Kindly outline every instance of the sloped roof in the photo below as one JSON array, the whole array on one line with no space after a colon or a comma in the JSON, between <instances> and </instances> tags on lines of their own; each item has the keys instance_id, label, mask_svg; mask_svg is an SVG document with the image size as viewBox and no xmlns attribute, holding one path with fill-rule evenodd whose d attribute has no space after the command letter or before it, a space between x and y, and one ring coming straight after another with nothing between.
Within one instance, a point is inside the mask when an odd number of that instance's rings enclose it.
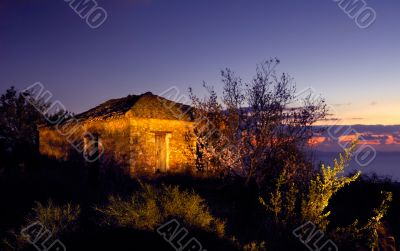
<instances>
[{"instance_id":1,"label":"sloped roof","mask_svg":"<svg viewBox=\"0 0 400 251\"><path fill-rule=\"evenodd\" d=\"M128 113L129 115L134 117L149 118L180 120L192 120L191 110L190 106L174 102L153 94L150 91L141 95L132 95L122 98L109 100L91 109L73 117L81 121L88 120L102 120L114 117L123 116Z\"/></svg>"},{"instance_id":2,"label":"sloped roof","mask_svg":"<svg viewBox=\"0 0 400 251\"><path fill-rule=\"evenodd\" d=\"M106 119L110 117L120 116L125 114L128 110L132 108L134 104L138 101L141 96L135 95L130 95L123 98L109 100L89 110L79 114L74 117L79 120L102 119Z\"/></svg>"}]
</instances>

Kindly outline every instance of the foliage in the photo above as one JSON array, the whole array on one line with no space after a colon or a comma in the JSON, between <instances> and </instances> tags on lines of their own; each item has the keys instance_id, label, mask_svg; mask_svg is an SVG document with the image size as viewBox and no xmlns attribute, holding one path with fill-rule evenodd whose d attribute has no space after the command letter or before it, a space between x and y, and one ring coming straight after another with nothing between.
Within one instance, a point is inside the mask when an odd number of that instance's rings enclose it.
<instances>
[{"instance_id":1,"label":"foliage","mask_svg":"<svg viewBox=\"0 0 400 251\"><path fill-rule=\"evenodd\" d=\"M39 202L36 202L36 206L33 208L33 212L31 216L27 220L29 225L39 221L42 224L55 236L58 236L62 234L67 232L71 232L77 229L78 225L78 221L80 214L81 210L79 205L73 205L69 203L65 205L59 206L55 205L50 199L45 206Z\"/></svg>"},{"instance_id":2,"label":"foliage","mask_svg":"<svg viewBox=\"0 0 400 251\"><path fill-rule=\"evenodd\" d=\"M160 203L162 206L163 212L166 217L178 217L185 221L188 225L198 226L202 228L209 226L212 220L212 215L208 213L208 209L206 204L204 200L198 195L194 193L190 193L186 191L181 192L177 186L173 187L169 186L162 187L162 192L163 196L160 197Z\"/></svg>"},{"instance_id":3,"label":"foliage","mask_svg":"<svg viewBox=\"0 0 400 251\"><path fill-rule=\"evenodd\" d=\"M351 154L354 150L356 146L356 142L354 142L350 148L346 149L344 155L340 154L339 160L335 159L333 168L329 166L321 165L321 174L317 174L315 178L310 183L307 195L304 195L301 206L301 213L303 222L311 221L318 225L321 230L325 230L329 222L327 219L331 212L326 212L326 209L332 196L345 186L358 179L360 172L357 173L350 177L344 176L344 170L348 165L351 159Z\"/></svg>"},{"instance_id":4,"label":"foliage","mask_svg":"<svg viewBox=\"0 0 400 251\"><path fill-rule=\"evenodd\" d=\"M274 219L275 224L286 225L296 214L295 208L296 210L297 195L299 191L293 182L287 184L286 177L286 173L285 169L278 178L276 183L276 187L275 191L270 193L270 198L267 204L262 197L259 198L260 202L268 211L272 212Z\"/></svg>"},{"instance_id":5,"label":"foliage","mask_svg":"<svg viewBox=\"0 0 400 251\"><path fill-rule=\"evenodd\" d=\"M310 165L306 164L300 150L307 142L315 129L312 125L317 121L325 117L326 111L324 100L309 93L300 98L296 93L292 78L287 74L277 74L275 69L279 62L276 58L266 61L257 67L256 74L250 82L244 82L229 69L221 72L224 87L221 102L213 88L204 84L209 94L203 99L196 96L190 88L190 93L196 120L194 133L197 139L199 162L199 169L211 173L239 175L246 178L247 182L254 180L260 183L266 182L272 177L277 177L283 168L287 168L289 177L296 175L307 175L310 171ZM292 161L297 161L297 165L291 165ZM293 166L297 170L291 170Z\"/></svg>"},{"instance_id":6,"label":"foliage","mask_svg":"<svg viewBox=\"0 0 400 251\"><path fill-rule=\"evenodd\" d=\"M111 196L109 199L109 204L104 208L96 208L96 210L104 214L104 222L106 225L127 226L131 226L138 229L145 230L153 230L156 225L160 223L160 214L158 206L156 204L155 194L152 194L153 191L145 191L147 192L140 195L135 195L130 198L131 199L126 201L118 197Z\"/></svg>"},{"instance_id":7,"label":"foliage","mask_svg":"<svg viewBox=\"0 0 400 251\"><path fill-rule=\"evenodd\" d=\"M102 208L97 207L96 210L104 215L103 223L107 225L130 227L142 230L154 230L169 219L174 218L178 219L186 226L214 232L220 236L224 236L225 223L222 221L212 216L204 200L200 196L193 192L181 191L178 186L169 186L163 185L159 188L146 184L142 186L142 191L137 192L132 195L129 200L124 200L118 197L110 196L108 205Z\"/></svg>"},{"instance_id":8,"label":"foliage","mask_svg":"<svg viewBox=\"0 0 400 251\"><path fill-rule=\"evenodd\" d=\"M32 209L32 213L28 217L24 226L25 227L32 225L38 222L43 225L53 238L59 238L61 235L75 231L79 227L78 222L80 215L80 206L76 206L68 203L68 204L61 206L56 206L50 199L45 206L39 202L36 202L36 206ZM1 248L5 250L25 250L30 244L27 240L27 238L21 235L20 231L12 230L7 232L7 237L2 240L2 244Z\"/></svg>"},{"instance_id":9,"label":"foliage","mask_svg":"<svg viewBox=\"0 0 400 251\"><path fill-rule=\"evenodd\" d=\"M244 245L243 250L246 251L266 251L267 249L266 250L266 245L264 241L259 243L257 242L252 242L248 244Z\"/></svg>"},{"instance_id":10,"label":"foliage","mask_svg":"<svg viewBox=\"0 0 400 251\"><path fill-rule=\"evenodd\" d=\"M38 140L37 123L43 122L44 118L38 110L32 106L31 102L35 102L36 107L42 107L44 111L48 104L41 102L37 102L29 98L30 93L18 93L13 86L0 96L0 153L3 157L4 155L16 158L23 159L23 157L28 157L28 153L34 153L35 148L38 144Z\"/></svg>"},{"instance_id":11,"label":"foliage","mask_svg":"<svg viewBox=\"0 0 400 251\"><path fill-rule=\"evenodd\" d=\"M267 203L260 197L260 201L274 217L275 223L284 226L290 222L297 223L311 221L317 225L321 230L325 230L329 222L327 218L330 214L326 209L333 195L346 185L356 180L360 176L359 172L349 178L343 175L345 167L347 167L351 157L351 152L353 151L356 144L355 143L348 149L346 149L344 155L340 154L339 160L334 160L334 167L322 165L320 173L317 173L309 182L308 188L305 192L301 193L301 189L294 183L287 180L287 172L284 170L277 180L275 190L271 194ZM296 211L296 204L300 204L300 210Z\"/></svg>"},{"instance_id":12,"label":"foliage","mask_svg":"<svg viewBox=\"0 0 400 251\"><path fill-rule=\"evenodd\" d=\"M7 237L3 239L2 239L0 247L1 247L1 250L10 251L22 250L30 243L28 243L26 238L20 234L13 230L11 230L7 232Z\"/></svg>"},{"instance_id":13,"label":"foliage","mask_svg":"<svg viewBox=\"0 0 400 251\"><path fill-rule=\"evenodd\" d=\"M339 227L336 229L334 234L338 242L342 242L361 243L360 245L366 244L367 248L373 249L378 247L378 233L379 229L383 227L382 222L383 217L386 215L389 209L389 205L392 201L392 192L382 192L383 198L381 203L379 207L373 210L373 216L368 220L366 224L360 226L359 220L355 220L354 223L346 227Z\"/></svg>"},{"instance_id":14,"label":"foliage","mask_svg":"<svg viewBox=\"0 0 400 251\"><path fill-rule=\"evenodd\" d=\"M25 163L32 160L38 152L39 137L38 130L38 125L46 123L49 121L58 121L62 119L66 119L71 117L72 113L65 111L50 111L51 103L46 98L48 97L41 96L32 90L28 91L18 92L14 87L10 87L0 97L0 157L8 161L12 161L16 164Z\"/></svg>"},{"instance_id":15,"label":"foliage","mask_svg":"<svg viewBox=\"0 0 400 251\"><path fill-rule=\"evenodd\" d=\"M330 211L326 211L333 196L342 188L358 179L361 174L358 172L348 177L344 175L344 170L348 164L357 142L353 142L352 146L345 150L344 155L340 153L339 160L335 159L333 167L322 165L319 173L309 181L308 188L303 192L293 183L288 182L286 178L287 174L284 170L276 181L276 189L271 193L267 202L260 197L260 201L272 215L275 223L281 229L286 229L291 227L293 223L297 224L310 221L317 225L318 229L333 236L336 242L345 245L349 244L354 247L367 247L371 249L377 247L378 243L378 233L382 226L382 220L389 210L389 204L392 200L392 193L388 192L382 192L384 198L379 207L373 210L373 216L363 225L359 224L359 220L355 220L354 223L346 227L339 227L332 231L327 228L330 223L329 219Z\"/></svg>"}]
</instances>

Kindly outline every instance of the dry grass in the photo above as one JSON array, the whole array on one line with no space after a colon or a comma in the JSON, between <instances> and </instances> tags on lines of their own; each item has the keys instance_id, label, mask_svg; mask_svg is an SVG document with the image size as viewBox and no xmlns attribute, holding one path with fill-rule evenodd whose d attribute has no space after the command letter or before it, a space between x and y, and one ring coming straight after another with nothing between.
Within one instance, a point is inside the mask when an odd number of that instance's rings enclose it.
<instances>
[{"instance_id":1,"label":"dry grass","mask_svg":"<svg viewBox=\"0 0 400 251\"><path fill-rule=\"evenodd\" d=\"M51 232L53 238L59 238L62 234L76 230L78 226L78 221L80 214L80 207L68 204L62 206L58 206L54 204L50 199L45 206L37 201L35 206L32 210L32 212L27 219L25 224L22 229L26 227L34 224L38 222L44 226L47 230ZM26 237L21 234L20 231L15 230L11 230L7 232L7 237L2 240L0 247L1 250L24 250L28 247L31 247L31 245Z\"/></svg>"},{"instance_id":2,"label":"dry grass","mask_svg":"<svg viewBox=\"0 0 400 251\"><path fill-rule=\"evenodd\" d=\"M73 205L69 203L65 205L59 206L55 205L50 199L45 206L37 201L36 205L33 209L33 214L28 219L28 225L38 221L42 224L55 236L57 236L63 233L68 232L74 231L78 226L78 221L80 214L80 205Z\"/></svg>"},{"instance_id":3,"label":"dry grass","mask_svg":"<svg viewBox=\"0 0 400 251\"><path fill-rule=\"evenodd\" d=\"M173 218L177 219L187 227L198 228L206 231L213 232L222 237L225 231L225 223L211 215L208 207L204 200L200 196L193 192L185 191L180 190L178 186L161 186L159 189L147 184L142 186L142 190L133 194L128 200L124 200L119 197L110 196L108 205L102 208L97 207L96 210L103 215L103 223L108 225L120 227L130 227L141 230L147 230L154 231L160 225L168 220Z\"/></svg>"}]
</instances>

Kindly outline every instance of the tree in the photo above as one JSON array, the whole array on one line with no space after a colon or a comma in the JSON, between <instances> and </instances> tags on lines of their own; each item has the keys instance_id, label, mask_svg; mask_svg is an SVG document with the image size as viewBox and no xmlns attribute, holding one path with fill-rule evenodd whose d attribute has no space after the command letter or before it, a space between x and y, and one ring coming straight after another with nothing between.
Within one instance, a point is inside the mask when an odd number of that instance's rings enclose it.
<instances>
[{"instance_id":1,"label":"tree","mask_svg":"<svg viewBox=\"0 0 400 251\"><path fill-rule=\"evenodd\" d=\"M29 92L22 93L18 93L14 87L10 87L0 97L0 156L3 158L2 163L6 160L14 164L24 163L32 159L37 153L38 139L39 141L38 135L37 124L45 122L45 116L39 111L45 111L49 104L40 100L34 100ZM37 107L41 107L43 109L37 109Z\"/></svg>"},{"instance_id":2,"label":"tree","mask_svg":"<svg viewBox=\"0 0 400 251\"><path fill-rule=\"evenodd\" d=\"M251 82L245 82L232 71L228 69L221 71L223 87L222 99L220 99L212 87L203 84L209 94L202 99L193 94L193 90L189 89L196 120L194 133L197 139L199 162L199 169L211 173L240 175L245 178L246 182L255 181L260 184L279 175L283 169L287 169L287 175L290 180L296 176L309 175L312 167L305 159L302 149L312 136L315 129L312 125L326 116L327 109L324 101L321 97L316 98L310 94L300 98L296 94L296 89L292 78L286 73L279 74L274 70L279 63L278 59L270 59L257 66L256 73Z\"/></svg>"}]
</instances>

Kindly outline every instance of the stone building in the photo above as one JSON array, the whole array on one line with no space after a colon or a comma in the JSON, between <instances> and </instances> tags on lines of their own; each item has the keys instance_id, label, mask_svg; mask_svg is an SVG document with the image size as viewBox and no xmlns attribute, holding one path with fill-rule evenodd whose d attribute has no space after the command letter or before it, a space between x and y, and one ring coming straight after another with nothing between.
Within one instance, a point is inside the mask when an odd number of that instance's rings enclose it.
<instances>
[{"instance_id":1,"label":"stone building","mask_svg":"<svg viewBox=\"0 0 400 251\"><path fill-rule=\"evenodd\" d=\"M161 171L178 172L195 168L195 141L192 135L193 123L189 106L177 103L149 93L139 95L130 95L123 98L110 100L94 108L75 116L71 119L66 120L39 127L40 149L41 154L59 160L72 160L84 156L87 162L95 162L106 168L114 168L119 167L133 174L140 172L152 172Z\"/></svg>"}]
</instances>

